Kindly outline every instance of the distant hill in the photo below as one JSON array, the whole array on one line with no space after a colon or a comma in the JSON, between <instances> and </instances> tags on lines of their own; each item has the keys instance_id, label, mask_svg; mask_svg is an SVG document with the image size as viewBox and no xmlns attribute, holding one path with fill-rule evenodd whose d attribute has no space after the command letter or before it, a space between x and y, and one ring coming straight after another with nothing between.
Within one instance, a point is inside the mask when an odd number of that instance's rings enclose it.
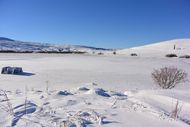
<instances>
[{"instance_id":1,"label":"distant hill","mask_svg":"<svg viewBox=\"0 0 190 127\"><path fill-rule=\"evenodd\" d=\"M8 38L2 37L0 37L0 41L15 41L13 40Z\"/></svg>"},{"instance_id":2,"label":"distant hill","mask_svg":"<svg viewBox=\"0 0 190 127\"><path fill-rule=\"evenodd\" d=\"M145 56L149 57L156 56L165 56L165 54L173 53L179 55L186 55L186 54L190 55L190 39L174 39L176 40L172 40L160 42L143 46L135 47L126 49L122 49L117 51L118 54L129 55L132 53L136 53L139 56Z\"/></svg>"},{"instance_id":3,"label":"distant hill","mask_svg":"<svg viewBox=\"0 0 190 127\"><path fill-rule=\"evenodd\" d=\"M3 37L0 37L0 52L4 52L4 53L8 52L17 53L93 53L106 51L110 51L110 49L99 48L86 46L74 45L58 45L46 43L37 43L29 42L19 41Z\"/></svg>"}]
</instances>

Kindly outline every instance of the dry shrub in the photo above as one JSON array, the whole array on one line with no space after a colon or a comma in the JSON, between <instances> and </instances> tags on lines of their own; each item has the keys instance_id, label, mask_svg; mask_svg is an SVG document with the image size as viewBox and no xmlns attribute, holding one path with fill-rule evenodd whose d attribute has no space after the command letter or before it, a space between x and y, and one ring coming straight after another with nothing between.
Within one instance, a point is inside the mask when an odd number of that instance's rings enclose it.
<instances>
[{"instance_id":1,"label":"dry shrub","mask_svg":"<svg viewBox=\"0 0 190 127\"><path fill-rule=\"evenodd\" d=\"M178 100L175 105L175 107L173 111L171 112L170 117L174 119L177 119L182 109L183 105L180 105Z\"/></svg>"},{"instance_id":2,"label":"dry shrub","mask_svg":"<svg viewBox=\"0 0 190 127\"><path fill-rule=\"evenodd\" d=\"M157 83L161 88L166 89L170 89L175 87L177 83L178 84L182 82L185 82L187 77L187 73L184 71L175 67L162 67L164 68L156 69L152 72L152 77L156 84Z\"/></svg>"},{"instance_id":3,"label":"dry shrub","mask_svg":"<svg viewBox=\"0 0 190 127\"><path fill-rule=\"evenodd\" d=\"M137 56L137 53L132 53L129 55L133 56Z\"/></svg>"},{"instance_id":4,"label":"dry shrub","mask_svg":"<svg viewBox=\"0 0 190 127\"><path fill-rule=\"evenodd\" d=\"M177 57L177 55L175 54L167 54L164 56L169 57Z\"/></svg>"},{"instance_id":5,"label":"dry shrub","mask_svg":"<svg viewBox=\"0 0 190 127\"><path fill-rule=\"evenodd\" d=\"M184 58L189 59L190 57L190 55L184 55L179 57L180 58Z\"/></svg>"},{"instance_id":6,"label":"dry shrub","mask_svg":"<svg viewBox=\"0 0 190 127\"><path fill-rule=\"evenodd\" d=\"M8 97L7 92L5 90L1 90L0 88L0 96L4 98L3 99L2 102L6 102L6 104L4 105L0 105L0 108L6 111L7 113L8 111L10 115L13 115L14 114L13 110L12 105L9 98Z\"/></svg>"}]
</instances>

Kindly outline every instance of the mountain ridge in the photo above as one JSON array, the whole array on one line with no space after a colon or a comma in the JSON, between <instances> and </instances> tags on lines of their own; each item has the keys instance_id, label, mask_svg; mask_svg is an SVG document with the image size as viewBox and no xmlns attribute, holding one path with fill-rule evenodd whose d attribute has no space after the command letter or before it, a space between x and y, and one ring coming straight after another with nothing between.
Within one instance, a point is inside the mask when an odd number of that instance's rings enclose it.
<instances>
[{"instance_id":1,"label":"mountain ridge","mask_svg":"<svg viewBox=\"0 0 190 127\"><path fill-rule=\"evenodd\" d=\"M99 48L90 46L76 45L62 45L46 43L32 42L28 42L15 40L8 38L4 37L0 37L0 51L3 52L15 52L22 53L28 52L28 53L32 52L41 53L91 53L97 51L108 51L112 49Z\"/></svg>"}]
</instances>

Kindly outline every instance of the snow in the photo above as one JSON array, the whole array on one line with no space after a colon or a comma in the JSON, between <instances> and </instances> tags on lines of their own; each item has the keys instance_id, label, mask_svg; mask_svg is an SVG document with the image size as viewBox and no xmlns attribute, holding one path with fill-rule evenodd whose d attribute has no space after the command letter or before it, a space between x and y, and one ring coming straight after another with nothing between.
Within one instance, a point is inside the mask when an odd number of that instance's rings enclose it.
<instances>
[{"instance_id":1,"label":"snow","mask_svg":"<svg viewBox=\"0 0 190 127\"><path fill-rule=\"evenodd\" d=\"M148 126L161 127L186 127L190 126L190 85L189 87L190 76L187 77L189 81L179 84L173 89L169 90L162 90L155 84L151 78L151 73L153 69L168 66L174 66L184 70L190 75L190 59L177 58L166 58L164 54L171 53L175 53L178 55L189 54L190 44L188 39L174 40L146 46L129 49L118 50L117 55L109 54L104 55L76 54L33 54L6 53L0 54L0 68L7 66L18 66L22 67L24 72L33 75L0 75L0 89L4 91L0 91L0 127L7 127L11 126L18 127L84 127L95 127L99 126L112 127L144 127ZM176 119L171 117L176 105L178 100L181 111ZM181 49L172 50L174 44ZM139 56L129 56L133 52L137 53Z\"/></svg>"},{"instance_id":2,"label":"snow","mask_svg":"<svg viewBox=\"0 0 190 127\"><path fill-rule=\"evenodd\" d=\"M179 55L179 56L182 55L189 55L190 53L190 48L189 50L190 44L190 39L174 39L176 40L172 40L161 42L156 43L143 46L136 47L127 49L118 50L117 53L120 54L130 55L132 53L138 53L136 54L142 57L156 57L160 56L164 57L167 54L173 53ZM175 49L174 51L174 47L175 45Z\"/></svg>"},{"instance_id":3,"label":"snow","mask_svg":"<svg viewBox=\"0 0 190 127\"><path fill-rule=\"evenodd\" d=\"M89 83L93 82L99 84L104 88L112 90L139 89L152 89L158 87L154 83L151 78L151 73L155 68L159 68L165 66L174 66L188 71L190 61L188 59L174 58L146 58L140 57L118 56L98 56L84 55L80 55L44 54L0 54L0 68L7 66L18 66L22 67L24 72L35 74L31 76L5 75L1 75L0 81L1 83L1 88L12 89L24 89L26 85L30 88L38 88L45 89L46 85L47 85L46 81L49 81L49 87L60 90L64 87L65 89L72 88L77 88L85 83ZM178 86L185 89L188 86L185 84ZM11 87L6 88L10 85ZM14 82L14 85L11 84Z\"/></svg>"},{"instance_id":4,"label":"snow","mask_svg":"<svg viewBox=\"0 0 190 127\"><path fill-rule=\"evenodd\" d=\"M167 127L173 126L178 127L188 127L190 123L190 99L187 98L183 100L183 96L189 97L189 90L173 90L175 91L167 90L137 90L133 92L133 96L129 96L125 91L125 96L119 96L108 94L114 91L103 90L99 88L98 89L99 85L90 87L87 88L90 90L80 93L75 92L74 93L75 89L71 90L71 94L67 94L66 96L56 96L59 91L55 90L50 90L48 93L45 91L38 92L38 90L28 90L26 95L25 90L18 94L18 93L13 91L8 93L8 97L11 98L10 102L12 103L14 114L14 119L7 113L7 117L3 117L4 113L0 115L1 120L0 125L4 126L12 124L14 126L40 126L38 127L46 126L50 126L54 127L66 125L70 127L75 126L108 126L112 127L117 126L123 127L127 126L136 127L152 125L156 127L164 126ZM175 106L176 100L175 96L180 98L180 105L183 105L182 110L177 120L171 119L170 114ZM97 91L104 94L97 94L91 91ZM7 106L5 102L1 102L1 105ZM109 96L104 96L105 91L106 91ZM25 101L25 97L27 97L27 101ZM1 109L3 113L4 110Z\"/></svg>"}]
</instances>

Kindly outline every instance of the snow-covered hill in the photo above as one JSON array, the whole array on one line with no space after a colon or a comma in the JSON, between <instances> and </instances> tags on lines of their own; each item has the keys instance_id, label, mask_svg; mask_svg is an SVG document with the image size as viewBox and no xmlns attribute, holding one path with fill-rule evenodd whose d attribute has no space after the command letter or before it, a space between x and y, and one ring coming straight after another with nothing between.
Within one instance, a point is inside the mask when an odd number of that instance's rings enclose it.
<instances>
[{"instance_id":1,"label":"snow-covered hill","mask_svg":"<svg viewBox=\"0 0 190 127\"><path fill-rule=\"evenodd\" d=\"M178 55L183 55L190 54L190 39L174 39L176 40L171 40L162 42L154 43L156 44L151 44L143 46L136 47L127 49L118 50L117 53L120 54L130 55L132 53L137 53L139 57L140 56L144 56L148 57L157 56L165 56L165 55L170 53L174 53Z\"/></svg>"},{"instance_id":2,"label":"snow-covered hill","mask_svg":"<svg viewBox=\"0 0 190 127\"><path fill-rule=\"evenodd\" d=\"M62 53L91 53L95 52L108 51L108 49L100 48L90 47L86 46L72 45L56 45L45 43L37 43L27 42L19 41L7 38L1 37L0 38L0 52L42 52L40 53L45 52Z\"/></svg>"}]
</instances>

